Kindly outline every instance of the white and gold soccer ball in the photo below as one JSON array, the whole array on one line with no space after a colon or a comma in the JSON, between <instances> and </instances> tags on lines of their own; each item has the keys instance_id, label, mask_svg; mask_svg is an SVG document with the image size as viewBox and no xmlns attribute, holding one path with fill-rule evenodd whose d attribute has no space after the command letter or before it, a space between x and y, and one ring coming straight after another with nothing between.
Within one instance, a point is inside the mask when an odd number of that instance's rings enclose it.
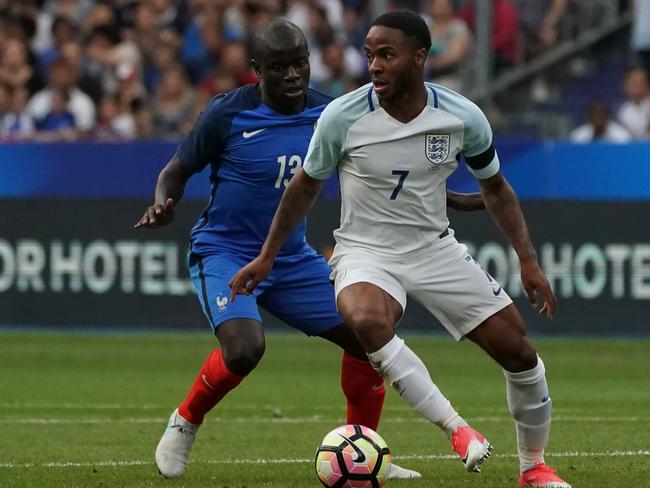
<instances>
[{"instance_id":1,"label":"white and gold soccer ball","mask_svg":"<svg viewBox=\"0 0 650 488\"><path fill-rule=\"evenodd\" d=\"M319 479L323 485L329 488L381 488L385 484L392 457L385 441L380 435L371 429L358 425L344 425L333 430L326 435L316 453L315 468Z\"/></svg>"}]
</instances>

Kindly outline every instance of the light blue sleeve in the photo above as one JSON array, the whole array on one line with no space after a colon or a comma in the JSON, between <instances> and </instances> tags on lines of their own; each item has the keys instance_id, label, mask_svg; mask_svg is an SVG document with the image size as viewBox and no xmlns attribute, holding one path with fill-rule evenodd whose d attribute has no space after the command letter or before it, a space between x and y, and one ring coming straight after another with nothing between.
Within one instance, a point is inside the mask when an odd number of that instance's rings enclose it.
<instances>
[{"instance_id":1,"label":"light blue sleeve","mask_svg":"<svg viewBox=\"0 0 650 488\"><path fill-rule=\"evenodd\" d=\"M445 111L461 119L464 125L463 142L461 153L465 157L469 170L479 179L486 179L496 174L500 167L498 156L492 145L493 134L490 124L481 109L475 104L460 94L439 85L433 85L440 99L440 109Z\"/></svg>"},{"instance_id":2,"label":"light blue sleeve","mask_svg":"<svg viewBox=\"0 0 650 488\"><path fill-rule=\"evenodd\" d=\"M349 129L356 121L369 111L367 100L367 93L369 84L345 95L333 101L325 108L317 122L316 128L310 142L303 168L308 175L315 179L324 180L328 178L344 156L346 142Z\"/></svg>"},{"instance_id":3,"label":"light blue sleeve","mask_svg":"<svg viewBox=\"0 0 650 488\"><path fill-rule=\"evenodd\" d=\"M322 112L317 122L315 130L310 142L303 168L306 173L314 179L327 180L337 166L342 156L346 134L342 132L336 122L336 112L333 102Z\"/></svg>"}]
</instances>

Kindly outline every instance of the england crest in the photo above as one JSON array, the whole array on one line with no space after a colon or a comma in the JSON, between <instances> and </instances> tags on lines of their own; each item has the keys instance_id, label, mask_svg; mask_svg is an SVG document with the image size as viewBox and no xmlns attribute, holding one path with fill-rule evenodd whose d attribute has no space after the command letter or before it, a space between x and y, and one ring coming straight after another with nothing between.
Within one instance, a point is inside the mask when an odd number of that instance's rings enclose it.
<instances>
[{"instance_id":1,"label":"england crest","mask_svg":"<svg viewBox=\"0 0 650 488\"><path fill-rule=\"evenodd\" d=\"M425 155L430 162L436 165L443 163L448 158L450 149L450 134L426 134L425 139Z\"/></svg>"}]
</instances>

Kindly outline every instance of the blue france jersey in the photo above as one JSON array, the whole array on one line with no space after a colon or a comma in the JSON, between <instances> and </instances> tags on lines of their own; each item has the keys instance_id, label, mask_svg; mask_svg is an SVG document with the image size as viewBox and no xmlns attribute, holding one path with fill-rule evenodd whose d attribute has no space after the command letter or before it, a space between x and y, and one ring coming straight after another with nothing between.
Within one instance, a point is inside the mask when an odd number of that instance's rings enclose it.
<instances>
[{"instance_id":1,"label":"blue france jersey","mask_svg":"<svg viewBox=\"0 0 650 488\"><path fill-rule=\"evenodd\" d=\"M316 121L331 98L313 90L308 90L306 107L303 112L293 115L277 113L261 102L254 85L248 85L211 100L192 130L177 149L177 155L185 166L194 172L200 172L206 165L211 164L211 192L209 204L193 228L190 236L192 251L199 254L224 250L254 257L259 253L282 195L292 176L302 167ZM307 220L303 220L287 240L280 253L280 257L310 250L305 237Z\"/></svg>"}]
</instances>

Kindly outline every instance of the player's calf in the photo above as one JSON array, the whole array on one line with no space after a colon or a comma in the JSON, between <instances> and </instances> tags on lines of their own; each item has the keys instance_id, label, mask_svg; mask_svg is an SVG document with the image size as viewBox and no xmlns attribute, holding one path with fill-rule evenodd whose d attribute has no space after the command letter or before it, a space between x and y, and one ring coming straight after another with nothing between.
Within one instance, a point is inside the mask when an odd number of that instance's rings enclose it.
<instances>
[{"instance_id":1,"label":"player's calf","mask_svg":"<svg viewBox=\"0 0 650 488\"><path fill-rule=\"evenodd\" d=\"M155 460L160 473L167 478L178 478L183 475L186 469L190 452L200 425L190 423L180 416L177 408L171 415L167 427L160 440L155 453Z\"/></svg>"}]
</instances>

